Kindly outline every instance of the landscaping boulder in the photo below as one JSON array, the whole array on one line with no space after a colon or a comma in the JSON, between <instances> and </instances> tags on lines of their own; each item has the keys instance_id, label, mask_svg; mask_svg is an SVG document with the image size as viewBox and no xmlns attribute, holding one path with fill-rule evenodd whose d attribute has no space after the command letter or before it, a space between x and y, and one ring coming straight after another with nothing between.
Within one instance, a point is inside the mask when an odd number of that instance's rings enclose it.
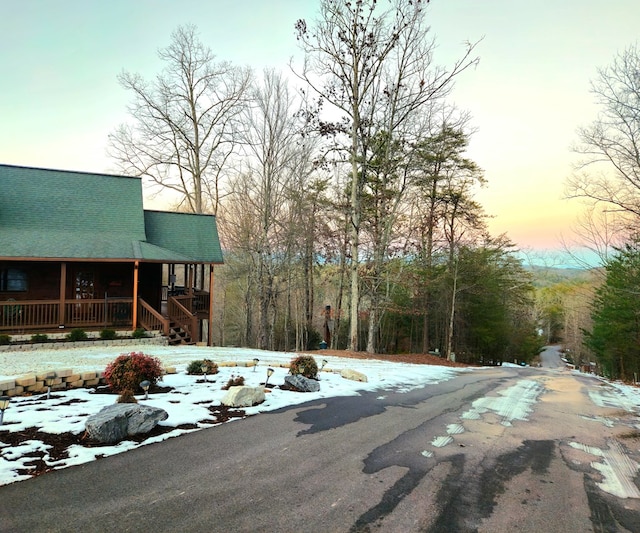
<instances>
[{"instance_id":1,"label":"landscaping boulder","mask_svg":"<svg viewBox=\"0 0 640 533\"><path fill-rule=\"evenodd\" d=\"M303 392L316 392L320 390L320 383L316 380L310 379L300 374L294 374L285 376L285 383L298 391Z\"/></svg>"},{"instance_id":2,"label":"landscaping boulder","mask_svg":"<svg viewBox=\"0 0 640 533\"><path fill-rule=\"evenodd\" d=\"M341 377L351 380L355 381L364 382L368 382L367 376L357 371L350 369L343 369L340 373Z\"/></svg>"},{"instance_id":3,"label":"landscaping boulder","mask_svg":"<svg viewBox=\"0 0 640 533\"><path fill-rule=\"evenodd\" d=\"M89 437L103 443L116 443L130 436L147 433L153 429L159 422L168 418L168 414L165 410L151 406L131 403L119 403L104 407L96 414L89 417L84 425Z\"/></svg>"},{"instance_id":4,"label":"landscaping boulder","mask_svg":"<svg viewBox=\"0 0 640 533\"><path fill-rule=\"evenodd\" d=\"M237 386L231 386L228 391L221 401L223 405L231 407L249 407L264 402L265 398L265 393L263 387Z\"/></svg>"}]
</instances>

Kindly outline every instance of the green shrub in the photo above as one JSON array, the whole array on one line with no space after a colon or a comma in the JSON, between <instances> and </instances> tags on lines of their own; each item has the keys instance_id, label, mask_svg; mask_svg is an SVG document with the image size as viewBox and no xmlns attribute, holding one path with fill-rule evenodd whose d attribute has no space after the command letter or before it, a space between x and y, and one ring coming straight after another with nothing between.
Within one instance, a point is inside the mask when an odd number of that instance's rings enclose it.
<instances>
[{"instance_id":1,"label":"green shrub","mask_svg":"<svg viewBox=\"0 0 640 533\"><path fill-rule=\"evenodd\" d=\"M132 337L135 339L146 338L147 336L147 332L145 329L141 328L136 328L132 333Z\"/></svg>"},{"instance_id":2,"label":"green shrub","mask_svg":"<svg viewBox=\"0 0 640 533\"><path fill-rule=\"evenodd\" d=\"M150 381L151 385L155 385L161 377L163 372L160 360L156 357L146 355L141 352L132 352L128 354L121 354L112 362L108 364L104 372L104 376L107 382L113 391L121 393L129 393L133 394L138 389L141 382L146 380Z\"/></svg>"},{"instance_id":3,"label":"green shrub","mask_svg":"<svg viewBox=\"0 0 640 533\"><path fill-rule=\"evenodd\" d=\"M31 336L31 342L34 343L44 343L48 341L49 340L48 335L44 334L35 334Z\"/></svg>"},{"instance_id":4,"label":"green shrub","mask_svg":"<svg viewBox=\"0 0 640 533\"><path fill-rule=\"evenodd\" d=\"M187 370L187 374L192 375L203 375L202 367L206 365L206 374L218 374L218 365L210 359L205 359L203 360L195 360L189 363Z\"/></svg>"},{"instance_id":5,"label":"green shrub","mask_svg":"<svg viewBox=\"0 0 640 533\"><path fill-rule=\"evenodd\" d=\"M11 336L6 334L0 334L0 345L7 345L11 343Z\"/></svg>"},{"instance_id":6,"label":"green shrub","mask_svg":"<svg viewBox=\"0 0 640 533\"><path fill-rule=\"evenodd\" d=\"M312 356L306 355L302 355L297 357L291 361L289 369L289 373L293 375L299 374L305 377L310 378L316 378L318 372L318 368L317 364L315 360Z\"/></svg>"},{"instance_id":7,"label":"green shrub","mask_svg":"<svg viewBox=\"0 0 640 533\"><path fill-rule=\"evenodd\" d=\"M72 329L70 333L66 335L66 339L73 342L78 341L85 340L87 339L87 335L85 331L84 330L79 328L74 328L76 329Z\"/></svg>"},{"instance_id":8,"label":"green shrub","mask_svg":"<svg viewBox=\"0 0 640 533\"><path fill-rule=\"evenodd\" d=\"M102 340L112 340L116 338L117 334L115 330L111 329L104 329L102 330L101 330L99 335Z\"/></svg>"}]
</instances>

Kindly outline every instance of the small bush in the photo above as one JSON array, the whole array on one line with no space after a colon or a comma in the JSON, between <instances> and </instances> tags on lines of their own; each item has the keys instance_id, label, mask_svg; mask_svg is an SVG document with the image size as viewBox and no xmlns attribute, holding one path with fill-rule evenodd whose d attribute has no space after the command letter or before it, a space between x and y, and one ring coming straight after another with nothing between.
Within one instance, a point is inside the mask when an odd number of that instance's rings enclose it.
<instances>
[{"instance_id":1,"label":"small bush","mask_svg":"<svg viewBox=\"0 0 640 533\"><path fill-rule=\"evenodd\" d=\"M84 330L79 328L74 328L76 329L72 329L70 333L66 335L66 339L69 341L73 342L77 341L86 340L87 339L87 335L85 331Z\"/></svg>"},{"instance_id":2,"label":"small bush","mask_svg":"<svg viewBox=\"0 0 640 533\"><path fill-rule=\"evenodd\" d=\"M160 360L156 357L146 355L143 353L132 352L128 354L121 354L112 362L108 364L104 372L104 376L107 382L113 391L121 393L128 391L132 393L139 389L139 385L142 381L147 380L154 386L161 377L163 372Z\"/></svg>"},{"instance_id":3,"label":"small bush","mask_svg":"<svg viewBox=\"0 0 640 533\"><path fill-rule=\"evenodd\" d=\"M126 390L121 393L118 397L116 401L116 403L138 403L136 398L131 390Z\"/></svg>"},{"instance_id":4,"label":"small bush","mask_svg":"<svg viewBox=\"0 0 640 533\"><path fill-rule=\"evenodd\" d=\"M9 345L11 342L11 336L6 334L0 334L0 345Z\"/></svg>"},{"instance_id":5,"label":"small bush","mask_svg":"<svg viewBox=\"0 0 640 533\"><path fill-rule=\"evenodd\" d=\"M289 369L289 373L293 375L299 374L311 379L316 378L318 371L317 363L313 357L308 355L301 355L291 361Z\"/></svg>"},{"instance_id":6,"label":"small bush","mask_svg":"<svg viewBox=\"0 0 640 533\"><path fill-rule=\"evenodd\" d=\"M192 375L203 375L202 367L206 364L206 374L218 374L218 365L210 359L205 359L203 360L195 360L189 363L187 370L187 374Z\"/></svg>"},{"instance_id":7,"label":"small bush","mask_svg":"<svg viewBox=\"0 0 640 533\"><path fill-rule=\"evenodd\" d=\"M35 334L31 336L31 342L34 343L45 343L49 340L48 335L44 334Z\"/></svg>"},{"instance_id":8,"label":"small bush","mask_svg":"<svg viewBox=\"0 0 640 533\"><path fill-rule=\"evenodd\" d=\"M117 334L115 330L111 329L104 329L99 332L100 339L105 340L112 340L116 338Z\"/></svg>"},{"instance_id":9,"label":"small bush","mask_svg":"<svg viewBox=\"0 0 640 533\"><path fill-rule=\"evenodd\" d=\"M243 386L245 381L244 377L240 376L236 377L232 375L231 377L226 384L222 388L222 390L228 390L230 387L235 386Z\"/></svg>"},{"instance_id":10,"label":"small bush","mask_svg":"<svg viewBox=\"0 0 640 533\"><path fill-rule=\"evenodd\" d=\"M141 328L136 328L132 333L132 337L135 339L145 338L147 337L147 333L145 329Z\"/></svg>"}]
</instances>

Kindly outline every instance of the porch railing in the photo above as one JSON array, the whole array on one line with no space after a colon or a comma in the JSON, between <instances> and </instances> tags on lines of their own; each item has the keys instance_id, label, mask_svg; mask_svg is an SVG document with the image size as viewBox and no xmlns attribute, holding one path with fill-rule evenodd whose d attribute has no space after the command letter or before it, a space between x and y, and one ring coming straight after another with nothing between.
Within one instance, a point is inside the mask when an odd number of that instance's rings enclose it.
<instances>
[{"instance_id":1,"label":"porch railing","mask_svg":"<svg viewBox=\"0 0 640 533\"><path fill-rule=\"evenodd\" d=\"M98 299L67 300L64 305L64 317L60 314L61 304L60 300L12 300L0 301L0 332L15 334L23 334L27 332L56 330L61 326L68 328L133 328L133 298L108 298ZM169 335L169 323L174 322L184 329L192 339L198 339L198 314L208 311L209 301L209 294L205 292L198 292L192 295L169 296L166 303L166 316L139 298L138 315L138 325L150 331L154 330L161 331L165 335Z\"/></svg>"},{"instance_id":2,"label":"porch railing","mask_svg":"<svg viewBox=\"0 0 640 533\"><path fill-rule=\"evenodd\" d=\"M65 305L65 323L73 327L119 326L123 327L132 325L132 298L110 298L108 299L91 299L67 301Z\"/></svg>"},{"instance_id":3,"label":"porch railing","mask_svg":"<svg viewBox=\"0 0 640 533\"><path fill-rule=\"evenodd\" d=\"M209 292L196 290L193 294L193 305L192 312L209 314L210 296Z\"/></svg>"},{"instance_id":4,"label":"porch railing","mask_svg":"<svg viewBox=\"0 0 640 533\"><path fill-rule=\"evenodd\" d=\"M109 298L104 299L69 300L65 302L64 311L64 317L60 317L60 300L34 300L4 301L0 302L0 331L6 331L16 333L23 333L30 330L49 330L56 329L61 325L68 327L132 327L132 298Z\"/></svg>"},{"instance_id":5,"label":"porch railing","mask_svg":"<svg viewBox=\"0 0 640 533\"><path fill-rule=\"evenodd\" d=\"M36 301L10 301L0 301L0 331L13 331L18 332L28 329L46 329L57 328L60 323L59 316L60 302L56 300Z\"/></svg>"}]
</instances>

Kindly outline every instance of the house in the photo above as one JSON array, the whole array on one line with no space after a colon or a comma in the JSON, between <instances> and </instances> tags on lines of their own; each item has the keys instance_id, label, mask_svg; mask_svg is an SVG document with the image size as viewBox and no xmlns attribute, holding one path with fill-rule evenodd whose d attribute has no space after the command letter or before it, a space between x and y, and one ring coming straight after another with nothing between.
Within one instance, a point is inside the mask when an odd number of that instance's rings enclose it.
<instances>
[{"instance_id":1,"label":"house","mask_svg":"<svg viewBox=\"0 0 640 533\"><path fill-rule=\"evenodd\" d=\"M0 334L23 334L64 330L68 328L99 329L131 329L142 328L187 340L211 342L213 273L215 264L223 264L215 216L143 210L141 178L81 172L0 165Z\"/></svg>"}]
</instances>

